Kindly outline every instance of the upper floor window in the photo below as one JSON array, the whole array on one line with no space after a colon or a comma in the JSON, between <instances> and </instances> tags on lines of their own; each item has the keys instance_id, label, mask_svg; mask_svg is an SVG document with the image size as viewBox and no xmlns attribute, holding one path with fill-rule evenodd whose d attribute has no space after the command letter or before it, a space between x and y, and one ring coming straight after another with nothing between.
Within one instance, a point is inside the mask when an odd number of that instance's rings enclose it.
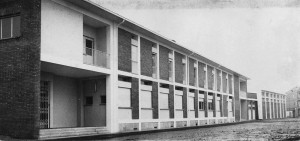
<instances>
[{"instance_id":1,"label":"upper floor window","mask_svg":"<svg viewBox=\"0 0 300 141\"><path fill-rule=\"evenodd\" d=\"M0 17L0 39L7 39L17 37L21 36L20 35L20 16L13 16L9 17Z\"/></svg>"},{"instance_id":2,"label":"upper floor window","mask_svg":"<svg viewBox=\"0 0 300 141\"><path fill-rule=\"evenodd\" d=\"M186 82L186 60L184 57L182 60L182 66L183 72L182 70L183 80L183 84L187 83Z\"/></svg>"},{"instance_id":3,"label":"upper floor window","mask_svg":"<svg viewBox=\"0 0 300 141\"><path fill-rule=\"evenodd\" d=\"M157 50L155 46L153 46L152 49L152 67L153 71L152 76L154 78L156 78L157 74Z\"/></svg>"}]
</instances>

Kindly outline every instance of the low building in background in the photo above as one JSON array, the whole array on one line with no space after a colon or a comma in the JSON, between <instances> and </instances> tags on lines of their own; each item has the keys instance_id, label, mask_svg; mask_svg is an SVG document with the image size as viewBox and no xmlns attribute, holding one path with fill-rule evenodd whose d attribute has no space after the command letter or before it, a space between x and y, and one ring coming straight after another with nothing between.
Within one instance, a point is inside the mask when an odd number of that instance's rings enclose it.
<instances>
[{"instance_id":1,"label":"low building in background","mask_svg":"<svg viewBox=\"0 0 300 141\"><path fill-rule=\"evenodd\" d=\"M296 118L294 117L299 117L300 109L300 87L296 87L291 90L287 92L286 93L287 109L287 117L291 117Z\"/></svg>"},{"instance_id":2,"label":"low building in background","mask_svg":"<svg viewBox=\"0 0 300 141\"><path fill-rule=\"evenodd\" d=\"M284 94L277 93L269 91L263 90L262 91L262 109L263 119L272 119L285 118L286 116L286 95Z\"/></svg>"}]
</instances>

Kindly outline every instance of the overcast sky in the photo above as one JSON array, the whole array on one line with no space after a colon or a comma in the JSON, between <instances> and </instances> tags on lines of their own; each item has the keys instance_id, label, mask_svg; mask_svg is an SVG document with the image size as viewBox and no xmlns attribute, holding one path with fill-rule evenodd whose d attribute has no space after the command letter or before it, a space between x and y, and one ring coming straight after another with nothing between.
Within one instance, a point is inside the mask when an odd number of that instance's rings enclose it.
<instances>
[{"instance_id":1,"label":"overcast sky","mask_svg":"<svg viewBox=\"0 0 300 141\"><path fill-rule=\"evenodd\" d=\"M202 55L250 78L248 82L248 92L260 92L262 89L282 93L284 93L296 86L300 86L300 9L296 8L299 4L295 1L288 1L278 0L277 3L271 3L267 0L262 0L266 3L255 2L247 3L246 4L239 1L221 0L211 0L215 2L203 1L199 2L194 0L188 3L182 1L176 0L172 3L168 0L149 1L145 2L139 0L127 1L129 0L121 1L119 0L112 2L105 0L95 0L103 6L166 37L176 40L176 42Z\"/></svg>"}]
</instances>

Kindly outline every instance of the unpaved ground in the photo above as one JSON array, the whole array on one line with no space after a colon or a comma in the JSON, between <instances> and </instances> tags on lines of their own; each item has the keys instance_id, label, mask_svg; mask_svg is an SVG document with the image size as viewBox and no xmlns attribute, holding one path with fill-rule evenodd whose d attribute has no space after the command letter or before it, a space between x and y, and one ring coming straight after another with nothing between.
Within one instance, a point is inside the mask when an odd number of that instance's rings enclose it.
<instances>
[{"instance_id":1,"label":"unpaved ground","mask_svg":"<svg viewBox=\"0 0 300 141\"><path fill-rule=\"evenodd\" d=\"M121 141L125 140L129 141L140 140L191 140L195 141L202 140L300 140L300 118L298 119L289 119L269 120L259 121L255 122L230 125L214 127L204 127L195 129L191 129L175 131L162 132L141 134L137 135L132 135L114 138L107 138L102 140L117 141ZM85 138L78 138L75 140L97 140L101 140L102 137L89 137ZM6 137L0 136L0 140L10 140L10 138ZM67 140L66 138L61 140ZM70 140L74 140L76 139L72 139Z\"/></svg>"},{"instance_id":2,"label":"unpaved ground","mask_svg":"<svg viewBox=\"0 0 300 141\"><path fill-rule=\"evenodd\" d=\"M156 133L152 133L137 135L128 136L116 138L106 139L105 140L147 140L192 140L196 141L201 140L296 140L296 139L300 140L300 119L281 119L277 120L269 120L240 124L224 126L214 127L210 127L194 129L175 131L164 132Z\"/></svg>"}]
</instances>

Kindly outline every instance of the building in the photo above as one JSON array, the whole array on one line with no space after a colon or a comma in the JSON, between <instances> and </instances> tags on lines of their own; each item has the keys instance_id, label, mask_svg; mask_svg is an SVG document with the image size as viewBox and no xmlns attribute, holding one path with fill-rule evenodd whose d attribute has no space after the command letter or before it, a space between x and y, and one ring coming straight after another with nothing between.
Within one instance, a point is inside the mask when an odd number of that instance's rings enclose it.
<instances>
[{"instance_id":1,"label":"building","mask_svg":"<svg viewBox=\"0 0 300 141\"><path fill-rule=\"evenodd\" d=\"M296 87L291 90L287 92L286 93L287 109L287 117L299 117L300 109L299 110L300 106L300 88L298 87Z\"/></svg>"},{"instance_id":2,"label":"building","mask_svg":"<svg viewBox=\"0 0 300 141\"><path fill-rule=\"evenodd\" d=\"M253 94L247 94L247 82L248 78L192 51L125 18L87 0L1 0L0 5L0 34L0 82L0 134L20 138L35 138L44 139L96 135L125 132L152 130L227 123L253 119L257 113L246 109L253 109L256 105Z\"/></svg>"},{"instance_id":3,"label":"building","mask_svg":"<svg viewBox=\"0 0 300 141\"><path fill-rule=\"evenodd\" d=\"M286 118L286 96L285 94L281 94L264 90L262 90L262 109L263 119L271 119Z\"/></svg>"},{"instance_id":4,"label":"building","mask_svg":"<svg viewBox=\"0 0 300 141\"><path fill-rule=\"evenodd\" d=\"M257 120L259 119L258 114L258 103L257 94L255 93L240 93L241 112L241 120Z\"/></svg>"}]
</instances>

